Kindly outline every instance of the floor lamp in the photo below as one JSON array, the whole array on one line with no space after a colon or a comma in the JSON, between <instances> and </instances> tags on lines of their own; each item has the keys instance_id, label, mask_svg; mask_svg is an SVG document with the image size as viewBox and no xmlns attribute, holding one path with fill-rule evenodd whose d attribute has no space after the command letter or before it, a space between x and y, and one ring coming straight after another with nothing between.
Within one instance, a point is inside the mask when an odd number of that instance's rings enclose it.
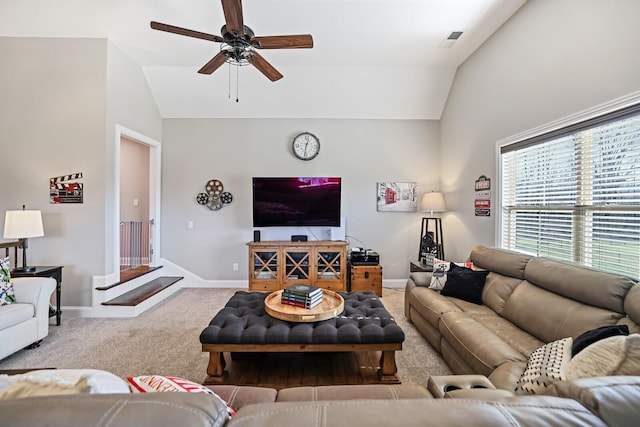
<instances>
[{"instance_id":1,"label":"floor lamp","mask_svg":"<svg viewBox=\"0 0 640 427\"><path fill-rule=\"evenodd\" d=\"M36 267L29 267L27 263L26 252L28 245L28 238L44 236L42 218L40 210L26 210L23 204L23 209L6 211L4 229L4 238L18 238L18 247L22 247L22 268L15 268L16 271L32 272Z\"/></svg>"},{"instance_id":2,"label":"floor lamp","mask_svg":"<svg viewBox=\"0 0 640 427\"><path fill-rule=\"evenodd\" d=\"M430 217L423 217L421 227L419 251L419 261L428 265L433 265L433 259L436 258L444 260L444 250L442 226L441 218L433 216L434 212L442 212L446 211L445 201L442 193L433 191L424 194L421 201L421 212L430 212Z\"/></svg>"}]
</instances>

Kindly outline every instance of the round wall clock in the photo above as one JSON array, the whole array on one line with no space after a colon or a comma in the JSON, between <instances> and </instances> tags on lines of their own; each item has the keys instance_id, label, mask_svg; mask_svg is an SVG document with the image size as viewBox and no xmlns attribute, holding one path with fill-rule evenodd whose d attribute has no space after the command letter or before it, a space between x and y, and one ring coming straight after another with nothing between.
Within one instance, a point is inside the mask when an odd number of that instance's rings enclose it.
<instances>
[{"instance_id":1,"label":"round wall clock","mask_svg":"<svg viewBox=\"0 0 640 427\"><path fill-rule=\"evenodd\" d=\"M311 160L317 156L319 152L320 148L320 143L318 138L314 135L308 132L303 132L294 137L292 144L292 149L295 156L302 160L306 161Z\"/></svg>"}]
</instances>

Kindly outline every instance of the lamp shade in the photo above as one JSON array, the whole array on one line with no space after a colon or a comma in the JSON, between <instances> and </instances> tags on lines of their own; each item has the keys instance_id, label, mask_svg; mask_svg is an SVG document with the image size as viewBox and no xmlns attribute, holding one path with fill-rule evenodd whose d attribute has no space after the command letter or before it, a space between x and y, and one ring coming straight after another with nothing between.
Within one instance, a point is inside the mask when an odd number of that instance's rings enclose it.
<instances>
[{"instance_id":1,"label":"lamp shade","mask_svg":"<svg viewBox=\"0 0 640 427\"><path fill-rule=\"evenodd\" d=\"M423 194L421 201L421 212L441 212L446 211L445 201L442 193L433 191Z\"/></svg>"},{"instance_id":2,"label":"lamp shade","mask_svg":"<svg viewBox=\"0 0 640 427\"><path fill-rule=\"evenodd\" d=\"M4 238L16 238L20 239L25 238L39 237L44 236L43 226L41 212L40 210L10 210L5 213Z\"/></svg>"}]
</instances>

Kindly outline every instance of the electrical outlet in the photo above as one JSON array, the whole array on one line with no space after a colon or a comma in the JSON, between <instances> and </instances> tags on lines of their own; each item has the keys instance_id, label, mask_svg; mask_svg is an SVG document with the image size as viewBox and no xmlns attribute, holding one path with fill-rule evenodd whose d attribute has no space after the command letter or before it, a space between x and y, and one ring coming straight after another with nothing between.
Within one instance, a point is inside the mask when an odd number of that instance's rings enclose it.
<instances>
[{"instance_id":1,"label":"electrical outlet","mask_svg":"<svg viewBox=\"0 0 640 427\"><path fill-rule=\"evenodd\" d=\"M239 271L239 264L237 263L233 263L233 271L235 272Z\"/></svg>"},{"instance_id":2,"label":"electrical outlet","mask_svg":"<svg viewBox=\"0 0 640 427\"><path fill-rule=\"evenodd\" d=\"M193 229L194 225L193 221L189 220L187 226L188 224L188 229Z\"/></svg>"}]
</instances>

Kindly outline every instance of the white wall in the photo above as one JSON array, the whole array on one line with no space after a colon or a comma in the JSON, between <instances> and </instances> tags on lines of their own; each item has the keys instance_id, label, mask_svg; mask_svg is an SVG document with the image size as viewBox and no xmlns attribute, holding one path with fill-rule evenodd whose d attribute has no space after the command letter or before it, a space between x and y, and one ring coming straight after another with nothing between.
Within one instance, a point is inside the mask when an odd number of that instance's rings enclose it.
<instances>
[{"instance_id":1,"label":"white wall","mask_svg":"<svg viewBox=\"0 0 640 427\"><path fill-rule=\"evenodd\" d=\"M495 145L498 140L581 111L640 89L640 26L636 24L640 11L640 2L635 0L537 0L528 2L458 69L441 122L441 143L442 183L450 212L445 214L444 231L448 258L464 259L475 244L495 245L495 205L490 218L475 217L473 209L474 181L483 173L492 179L492 202L500 183L496 174Z\"/></svg>"},{"instance_id":2,"label":"white wall","mask_svg":"<svg viewBox=\"0 0 640 427\"><path fill-rule=\"evenodd\" d=\"M0 38L2 96L0 96L0 145L4 154L0 175L4 188L0 206L3 218L5 209L17 209L24 203L29 208L42 210L45 237L30 239L28 251L29 265L64 265L62 299L63 305L76 305L91 304L90 276L103 273L104 251L103 222L105 207L104 195L105 177L104 142L105 127L106 41L94 39ZM49 178L78 172L83 172L84 204L49 204Z\"/></svg>"},{"instance_id":3,"label":"white wall","mask_svg":"<svg viewBox=\"0 0 640 427\"><path fill-rule=\"evenodd\" d=\"M346 219L347 234L365 242L367 246L380 252L384 279L406 279L410 259L417 257L421 214L376 212L376 182L399 181L418 182L420 192L439 188L438 145L439 141L438 122L413 120L253 119L170 119L164 121L163 133L162 220L162 256L207 280L247 279L247 242L253 239L251 200L251 177L256 176L342 176L342 214ZM196 204L195 198L209 179L219 179L234 197L234 201L217 212ZM321 151L317 158L309 162L300 161L291 154L291 139L301 131L309 131L318 136L321 142ZM240 272L232 272L232 263L240 264ZM194 221L194 229L187 229L187 221ZM263 233L267 239L271 230L264 228ZM299 234L310 234L308 230L302 229Z\"/></svg>"}]
</instances>

